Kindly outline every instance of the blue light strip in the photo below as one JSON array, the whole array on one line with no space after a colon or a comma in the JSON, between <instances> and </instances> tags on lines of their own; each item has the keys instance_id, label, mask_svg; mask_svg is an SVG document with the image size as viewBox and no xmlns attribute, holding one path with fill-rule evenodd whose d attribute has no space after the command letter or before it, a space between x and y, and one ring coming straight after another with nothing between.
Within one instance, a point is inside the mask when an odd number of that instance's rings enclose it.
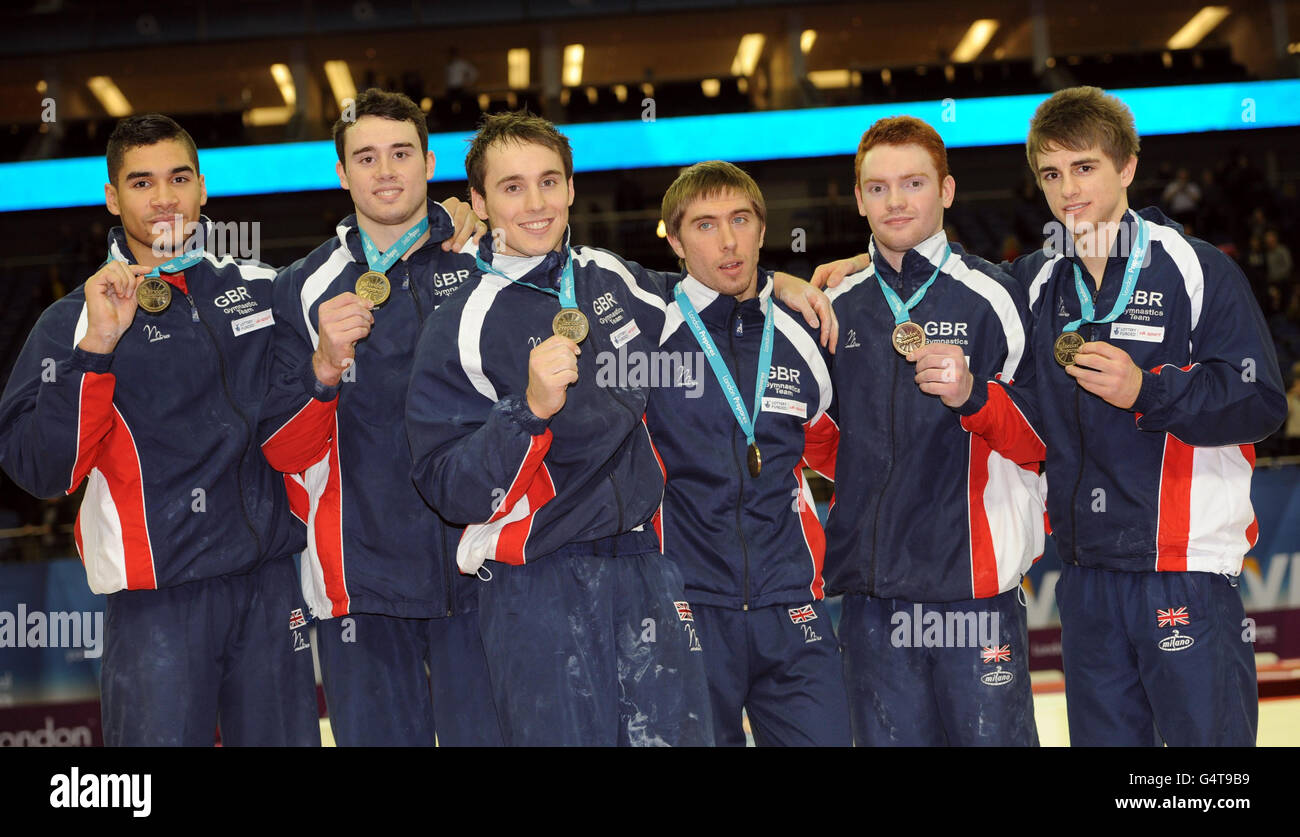
<instances>
[{"instance_id":1,"label":"blue light strip","mask_svg":"<svg viewBox=\"0 0 1300 837\"><path fill-rule=\"evenodd\" d=\"M1023 144L1031 114L1047 94L1028 95L684 117L560 126L572 141L577 172L687 165L707 158L738 161L790 159L853 154L863 131L878 118L907 113L935 125L949 148ZM1300 126L1300 80L1269 81L1115 90L1133 111L1140 136ZM334 143L329 141L201 149L201 167L211 197L338 189ZM101 204L106 173L102 156L0 164L0 212ZM467 132L430 135L430 147L438 158L434 182L463 180Z\"/></svg>"}]
</instances>

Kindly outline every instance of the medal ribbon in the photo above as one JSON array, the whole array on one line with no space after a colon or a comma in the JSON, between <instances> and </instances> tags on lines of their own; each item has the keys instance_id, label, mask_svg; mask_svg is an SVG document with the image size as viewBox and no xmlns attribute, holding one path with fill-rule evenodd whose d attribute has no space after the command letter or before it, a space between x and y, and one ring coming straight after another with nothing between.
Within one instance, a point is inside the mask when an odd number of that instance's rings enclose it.
<instances>
[{"instance_id":1,"label":"medal ribbon","mask_svg":"<svg viewBox=\"0 0 1300 837\"><path fill-rule=\"evenodd\" d=\"M558 297L562 308L577 309L574 281L574 274L571 249L566 247L565 254L565 261L560 280L559 290L543 287L511 277L495 268L476 253L475 257L477 266L480 271L498 276L512 282L532 288Z\"/></svg>"},{"instance_id":2,"label":"medal ribbon","mask_svg":"<svg viewBox=\"0 0 1300 837\"><path fill-rule=\"evenodd\" d=\"M680 283L674 288L674 295L685 320L709 362L716 378L722 387L737 422L745 435L749 445L755 446L754 424L760 411L762 399L770 369L774 336L773 300L768 298L759 354L752 421L746 411L742 396L716 346Z\"/></svg>"},{"instance_id":3,"label":"medal ribbon","mask_svg":"<svg viewBox=\"0 0 1300 837\"><path fill-rule=\"evenodd\" d=\"M1132 297L1149 244L1149 229L1145 220L1135 215L1137 226L1136 240L1127 260L1122 285L1115 304L1108 316L1099 320L1093 319L1095 312L1091 291L1083 279L1081 270L1077 264L1073 265L1076 293L1079 299L1082 317L1064 325L1063 332L1074 332L1084 323L1104 324L1115 320L1127 307Z\"/></svg>"},{"instance_id":4,"label":"medal ribbon","mask_svg":"<svg viewBox=\"0 0 1300 837\"><path fill-rule=\"evenodd\" d=\"M947 247L944 255L940 262L940 267L936 267L934 271L926 282L904 304L898 295L887 283L877 270L877 280L882 292L894 315L896 325L910 321L909 313L923 298L929 288L937 278L941 267L952 253L951 248Z\"/></svg>"},{"instance_id":5,"label":"medal ribbon","mask_svg":"<svg viewBox=\"0 0 1300 837\"><path fill-rule=\"evenodd\" d=\"M427 215L402 234L388 250L381 253L369 235L358 225L364 252L370 270L385 274L388 269L407 252L413 243L429 229L429 223Z\"/></svg>"},{"instance_id":6,"label":"medal ribbon","mask_svg":"<svg viewBox=\"0 0 1300 837\"><path fill-rule=\"evenodd\" d=\"M145 278L161 278L160 274L164 272L173 274L182 272L202 260L204 256L204 251L200 249L196 251L184 253L180 256L175 257L152 269L149 273L145 274Z\"/></svg>"}]
</instances>

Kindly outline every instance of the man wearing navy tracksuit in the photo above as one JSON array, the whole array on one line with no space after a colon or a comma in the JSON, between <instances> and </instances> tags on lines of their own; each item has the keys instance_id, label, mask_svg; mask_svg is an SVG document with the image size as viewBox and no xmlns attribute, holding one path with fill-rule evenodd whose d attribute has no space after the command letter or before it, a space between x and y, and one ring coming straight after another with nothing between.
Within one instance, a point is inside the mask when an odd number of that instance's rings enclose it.
<instances>
[{"instance_id":1,"label":"man wearing navy tracksuit","mask_svg":"<svg viewBox=\"0 0 1300 837\"><path fill-rule=\"evenodd\" d=\"M0 463L17 484L39 497L70 493L87 482L74 534L92 592L107 594L101 693L104 737L107 745L212 746L216 727L227 745L318 745L320 740L311 654L292 555L304 546L302 527L291 518L283 480L262 458L257 437L270 370L273 270L259 263L218 257L207 249L213 225L197 213L207 198L192 138L172 120L152 113L122 120L109 140L108 208L123 221L109 233L108 260L92 278L45 311L25 344L0 402ZM148 269L156 268L147 300L137 288Z\"/></svg>"},{"instance_id":2,"label":"man wearing navy tracksuit","mask_svg":"<svg viewBox=\"0 0 1300 837\"><path fill-rule=\"evenodd\" d=\"M861 745L1037 745L1028 669L1027 624L1018 589L1022 575L1042 551L1044 533L1037 472L1043 446L1032 435L993 439L995 428L969 426L953 407L965 400L951 397L970 358L965 385L1000 403L1009 402L1010 384L1028 375L1024 293L1003 271L947 242L941 218L955 191L942 141L932 127L910 116L877 121L861 139L856 164L858 205L873 229L869 265L830 291L841 328L833 370L839 438L834 468L835 500L827 525L827 592L844 594L840 627L855 742ZM909 329L926 338L900 347L894 336Z\"/></svg>"},{"instance_id":3,"label":"man wearing navy tracksuit","mask_svg":"<svg viewBox=\"0 0 1300 837\"><path fill-rule=\"evenodd\" d=\"M571 153L566 139L546 121L520 113L490 116L473 141L466 163L474 209L495 231L479 243L480 272L429 317L417 348L406 405L415 485L447 521L468 526L456 549L460 569L489 579L480 590L480 627L507 745L704 745L712 742L707 691L698 643L676 567L662 556L658 522L665 474L644 422L648 390L605 368L619 352L652 354L662 320L663 298L638 286L639 269L602 250L568 246L567 214L573 198ZM571 322L562 328L556 317L563 309ZM586 329L570 330L581 313Z\"/></svg>"},{"instance_id":4,"label":"man wearing navy tracksuit","mask_svg":"<svg viewBox=\"0 0 1300 837\"><path fill-rule=\"evenodd\" d=\"M1258 705L1253 649L1237 584L1244 556L1259 534L1249 496L1255 442L1271 434L1285 418L1286 404L1271 337L1242 272L1217 248L1188 236L1156 209L1130 210L1126 190L1136 171L1138 144L1131 113L1120 100L1088 87L1061 90L1035 113L1027 143L1029 162L1059 224L1045 249L1017 260L1012 270L1029 289L1036 379L1030 418L1047 443L1048 511L1064 567L1057 586L1071 743L1087 745L1252 745L1255 740ZM1075 354L1060 349L1068 331L1083 337ZM1005 425L1024 420L989 402Z\"/></svg>"},{"instance_id":5,"label":"man wearing navy tracksuit","mask_svg":"<svg viewBox=\"0 0 1300 837\"><path fill-rule=\"evenodd\" d=\"M467 279L475 267L472 255L444 251L439 245L453 236L454 222L442 206L425 197L432 165L422 111L402 94L368 91L356 100L355 120L335 126L340 163L357 211L339 224L337 235L285 270L276 280L277 360L263 450L271 464L291 475L289 489L311 531L303 562L303 592L317 621L318 646L331 727L336 743L345 746L501 745L501 737L478 628L476 577L459 573L453 558L461 529L447 525L426 503L408 477L411 461L403 418L407 386L416 343L426 316ZM360 276L382 266L390 284L389 297L377 305L354 294ZM392 264L371 263L362 236L368 236ZM425 220L428 232L401 237Z\"/></svg>"},{"instance_id":6,"label":"man wearing navy tracksuit","mask_svg":"<svg viewBox=\"0 0 1300 837\"><path fill-rule=\"evenodd\" d=\"M756 264L763 237L765 206L755 182L736 166L716 161L694 165L680 175L664 196L663 211L669 241L688 270L667 313L659 355L681 371L651 389L647 421L668 475L662 522L665 552L681 569L694 622L701 632L717 745L744 746L743 707L758 745L847 746L852 742L839 648L823 598L822 566L825 541L803 470L805 463L828 470L837 430L827 413L832 398L829 372L815 333L772 298L773 279ZM749 441L690 323L693 311L731 377L752 423L753 440L761 458L757 475L750 470ZM766 318L772 317L771 358L761 358ZM764 381L758 415L752 415L759 373Z\"/></svg>"}]
</instances>

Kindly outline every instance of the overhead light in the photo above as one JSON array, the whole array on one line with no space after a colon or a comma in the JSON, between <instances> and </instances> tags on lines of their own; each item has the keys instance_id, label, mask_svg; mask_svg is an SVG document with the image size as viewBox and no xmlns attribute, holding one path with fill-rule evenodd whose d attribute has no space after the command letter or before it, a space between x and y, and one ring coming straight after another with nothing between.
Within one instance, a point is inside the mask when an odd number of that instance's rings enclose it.
<instances>
[{"instance_id":1,"label":"overhead light","mask_svg":"<svg viewBox=\"0 0 1300 837\"><path fill-rule=\"evenodd\" d=\"M528 48L514 48L507 51L508 86L514 89L523 89L528 87L530 83L530 52Z\"/></svg>"},{"instance_id":2,"label":"overhead light","mask_svg":"<svg viewBox=\"0 0 1300 837\"><path fill-rule=\"evenodd\" d=\"M1288 54L1300 54L1300 42L1295 42L1288 44L1287 49Z\"/></svg>"},{"instance_id":3,"label":"overhead light","mask_svg":"<svg viewBox=\"0 0 1300 837\"><path fill-rule=\"evenodd\" d=\"M252 108L244 112L243 117L244 124L252 127L275 126L288 124L293 114L294 108L290 106L273 106Z\"/></svg>"},{"instance_id":4,"label":"overhead light","mask_svg":"<svg viewBox=\"0 0 1300 837\"><path fill-rule=\"evenodd\" d=\"M270 66L271 73L279 88L286 106L293 108L296 103L296 89L289 68L284 63L277 63Z\"/></svg>"},{"instance_id":5,"label":"overhead light","mask_svg":"<svg viewBox=\"0 0 1300 837\"><path fill-rule=\"evenodd\" d=\"M345 100L355 100L357 93L355 84L347 62L343 60L329 60L324 63L325 72L337 105L341 111L346 107Z\"/></svg>"},{"instance_id":6,"label":"overhead light","mask_svg":"<svg viewBox=\"0 0 1300 837\"><path fill-rule=\"evenodd\" d=\"M701 87L704 97L713 98L718 96L720 92L720 80L715 78L701 80Z\"/></svg>"},{"instance_id":7,"label":"overhead light","mask_svg":"<svg viewBox=\"0 0 1300 837\"><path fill-rule=\"evenodd\" d=\"M802 31L800 39L800 50L805 55L810 54L817 37L817 31L812 29L807 29Z\"/></svg>"},{"instance_id":8,"label":"overhead light","mask_svg":"<svg viewBox=\"0 0 1300 837\"><path fill-rule=\"evenodd\" d=\"M994 19L979 19L972 23L954 50L952 56L952 61L959 63L964 63L972 61L981 53L999 26L999 22Z\"/></svg>"},{"instance_id":9,"label":"overhead light","mask_svg":"<svg viewBox=\"0 0 1300 837\"><path fill-rule=\"evenodd\" d=\"M570 44L565 47L563 59L562 82L563 86L574 87L579 86L582 81L583 62L585 50L583 44Z\"/></svg>"},{"instance_id":10,"label":"overhead light","mask_svg":"<svg viewBox=\"0 0 1300 837\"><path fill-rule=\"evenodd\" d=\"M807 77L812 85L819 89L831 89L842 88L850 86L852 78L851 70L846 69L826 70L808 72Z\"/></svg>"},{"instance_id":11,"label":"overhead light","mask_svg":"<svg viewBox=\"0 0 1300 837\"><path fill-rule=\"evenodd\" d=\"M656 233L657 237L662 238L666 238L666 226L664 220L661 218L658 222L656 229Z\"/></svg>"},{"instance_id":12,"label":"overhead light","mask_svg":"<svg viewBox=\"0 0 1300 837\"><path fill-rule=\"evenodd\" d=\"M1231 12L1227 6L1205 6L1198 11L1166 43L1166 49L1188 49L1194 47L1220 23Z\"/></svg>"},{"instance_id":13,"label":"overhead light","mask_svg":"<svg viewBox=\"0 0 1300 837\"><path fill-rule=\"evenodd\" d=\"M419 104L420 108L424 113L428 113L431 111L433 103L432 98L427 96L422 98Z\"/></svg>"},{"instance_id":14,"label":"overhead light","mask_svg":"<svg viewBox=\"0 0 1300 837\"><path fill-rule=\"evenodd\" d=\"M753 74L765 42L765 36L759 32L742 35L738 49L731 68L731 75L736 76L749 76Z\"/></svg>"},{"instance_id":15,"label":"overhead light","mask_svg":"<svg viewBox=\"0 0 1300 837\"><path fill-rule=\"evenodd\" d=\"M116 84L107 76L95 76L88 79L87 84L93 94L109 115L118 118L127 116L132 113L132 107Z\"/></svg>"},{"instance_id":16,"label":"overhead light","mask_svg":"<svg viewBox=\"0 0 1300 837\"><path fill-rule=\"evenodd\" d=\"M628 95L628 89L626 85L622 84L615 84L612 89L617 100L620 103L626 102Z\"/></svg>"},{"instance_id":17,"label":"overhead light","mask_svg":"<svg viewBox=\"0 0 1300 837\"><path fill-rule=\"evenodd\" d=\"M46 81L42 79L37 82L36 86L36 90L39 94L43 94L48 90Z\"/></svg>"},{"instance_id":18,"label":"overhead light","mask_svg":"<svg viewBox=\"0 0 1300 837\"><path fill-rule=\"evenodd\" d=\"M599 95L596 86L587 86L585 89L585 94L589 104L594 105L597 103Z\"/></svg>"}]
</instances>

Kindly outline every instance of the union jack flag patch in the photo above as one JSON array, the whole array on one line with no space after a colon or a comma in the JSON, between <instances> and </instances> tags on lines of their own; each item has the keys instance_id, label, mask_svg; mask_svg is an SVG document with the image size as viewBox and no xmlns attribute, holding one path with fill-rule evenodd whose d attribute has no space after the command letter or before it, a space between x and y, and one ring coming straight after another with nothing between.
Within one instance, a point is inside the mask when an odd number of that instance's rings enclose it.
<instances>
[{"instance_id":1,"label":"union jack flag patch","mask_svg":"<svg viewBox=\"0 0 1300 837\"><path fill-rule=\"evenodd\" d=\"M986 663L1011 662L1011 653L1009 645L982 647L982 661Z\"/></svg>"},{"instance_id":2,"label":"union jack flag patch","mask_svg":"<svg viewBox=\"0 0 1300 837\"><path fill-rule=\"evenodd\" d=\"M693 622L693 614L689 603L685 601L674 601L680 621L689 622Z\"/></svg>"},{"instance_id":3,"label":"union jack flag patch","mask_svg":"<svg viewBox=\"0 0 1300 837\"><path fill-rule=\"evenodd\" d=\"M1168 609L1157 609L1158 627L1170 627L1189 624L1190 618L1186 606Z\"/></svg>"},{"instance_id":4,"label":"union jack flag patch","mask_svg":"<svg viewBox=\"0 0 1300 837\"><path fill-rule=\"evenodd\" d=\"M304 627L307 623L302 609L295 609L291 612L289 628L292 630Z\"/></svg>"},{"instance_id":5,"label":"union jack flag patch","mask_svg":"<svg viewBox=\"0 0 1300 837\"><path fill-rule=\"evenodd\" d=\"M818 618L811 603L803 606L795 608L789 608L788 611L792 623L798 624L807 622Z\"/></svg>"}]
</instances>

